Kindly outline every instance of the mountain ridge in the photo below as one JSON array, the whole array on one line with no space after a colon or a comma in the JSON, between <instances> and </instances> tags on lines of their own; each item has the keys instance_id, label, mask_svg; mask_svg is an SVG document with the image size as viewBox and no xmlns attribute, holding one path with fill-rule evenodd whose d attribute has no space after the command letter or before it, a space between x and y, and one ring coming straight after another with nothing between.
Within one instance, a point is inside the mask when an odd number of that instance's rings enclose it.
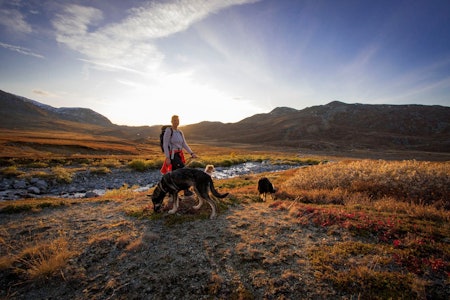
<instances>
[{"instance_id":1,"label":"mountain ridge","mask_svg":"<svg viewBox=\"0 0 450 300\"><path fill-rule=\"evenodd\" d=\"M181 127L190 142L205 142L219 144L225 142L250 144L264 146L303 148L314 150L330 150L375 149L380 150L389 149L440 152L450 153L450 107L435 105L419 105L415 104L401 105L379 104L349 104L335 100L325 105L312 106L301 110L287 107L277 107L268 113L256 114L235 123L227 123L206 121ZM82 108L56 108L22 97L0 91L0 103L3 107L0 113L0 128L11 129L74 131L99 135L112 136L144 143L149 139L157 139L161 125L145 126L126 126L113 124L110 120L90 109Z\"/></svg>"}]
</instances>

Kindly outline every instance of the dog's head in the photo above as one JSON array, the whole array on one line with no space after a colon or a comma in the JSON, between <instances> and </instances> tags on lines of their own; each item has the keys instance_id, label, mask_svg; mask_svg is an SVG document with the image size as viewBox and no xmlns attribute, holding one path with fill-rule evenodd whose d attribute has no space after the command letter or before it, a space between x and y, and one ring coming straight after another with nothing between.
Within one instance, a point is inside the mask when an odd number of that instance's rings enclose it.
<instances>
[{"instance_id":1,"label":"dog's head","mask_svg":"<svg viewBox=\"0 0 450 300\"><path fill-rule=\"evenodd\" d=\"M215 170L214 165L210 165L212 164L208 165L205 167L205 172L211 175Z\"/></svg>"},{"instance_id":2,"label":"dog's head","mask_svg":"<svg viewBox=\"0 0 450 300\"><path fill-rule=\"evenodd\" d=\"M166 194L161 188L160 189L159 183L154 190L152 196L151 196L154 207L154 212L159 212L162 206L162 203Z\"/></svg>"}]
</instances>

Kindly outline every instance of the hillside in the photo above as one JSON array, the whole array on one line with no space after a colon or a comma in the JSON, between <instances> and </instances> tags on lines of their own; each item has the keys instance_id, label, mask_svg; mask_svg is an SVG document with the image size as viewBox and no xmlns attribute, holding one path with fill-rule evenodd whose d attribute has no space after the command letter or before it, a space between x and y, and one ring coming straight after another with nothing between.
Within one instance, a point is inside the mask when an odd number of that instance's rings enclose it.
<instances>
[{"instance_id":1,"label":"hillside","mask_svg":"<svg viewBox=\"0 0 450 300\"><path fill-rule=\"evenodd\" d=\"M184 131L191 138L197 140L225 140L230 142L247 143L257 143L269 145L279 145L316 150L389 149L450 152L450 107L415 105L376 105L348 104L335 101L325 105L315 106L300 110L288 108L276 108L270 113L254 115L239 122L231 124L203 123L187 126Z\"/></svg>"},{"instance_id":2,"label":"hillside","mask_svg":"<svg viewBox=\"0 0 450 300\"><path fill-rule=\"evenodd\" d=\"M380 151L389 150L450 153L450 107L418 105L376 105L348 104L335 101L325 105L314 106L301 110L285 107L278 107L268 113L254 115L235 123L203 122L182 127L184 132L190 143L205 143L219 145L230 143L239 143L257 146L269 146L296 149L307 149L311 151L333 152L361 150L366 151ZM89 109L83 108L55 108L25 98L0 91L0 128L14 131L59 132L69 132L87 134L96 137L112 137L138 144L147 144L158 139L160 125L135 127L131 126L120 126L112 123L105 117Z\"/></svg>"}]
</instances>

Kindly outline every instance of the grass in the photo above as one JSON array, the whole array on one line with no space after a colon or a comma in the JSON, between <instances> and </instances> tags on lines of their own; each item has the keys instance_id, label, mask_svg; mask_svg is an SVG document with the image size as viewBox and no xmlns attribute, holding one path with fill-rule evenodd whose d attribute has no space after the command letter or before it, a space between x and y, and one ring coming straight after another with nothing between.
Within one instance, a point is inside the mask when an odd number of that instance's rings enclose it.
<instances>
[{"instance_id":1,"label":"grass","mask_svg":"<svg viewBox=\"0 0 450 300\"><path fill-rule=\"evenodd\" d=\"M322 193L332 193L334 198L341 198L343 202L355 200L354 194L366 201L376 200L388 197L392 197L399 201L436 206L450 209L450 186L449 182L450 162L393 161L371 160L359 160L355 161L342 161L329 164L325 164L312 168L304 168L286 182L283 189L293 197L305 197L315 203L314 197L321 198ZM315 191L307 193L303 191Z\"/></svg>"},{"instance_id":2,"label":"grass","mask_svg":"<svg viewBox=\"0 0 450 300\"><path fill-rule=\"evenodd\" d=\"M40 242L28 244L23 243L21 250L15 254L11 254L0 257L0 270L6 271L10 271L17 276L21 276L29 280L42 280L53 276L56 274L66 266L68 260L76 254L76 252L70 249L70 242L66 237L62 236L54 240L38 241Z\"/></svg>"},{"instance_id":3,"label":"grass","mask_svg":"<svg viewBox=\"0 0 450 300\"><path fill-rule=\"evenodd\" d=\"M68 199L50 198L43 198L41 199L25 199L17 201L11 201L3 202L0 208L0 213L7 214L15 214L25 212L38 212L46 208L59 208L71 205L72 200Z\"/></svg>"},{"instance_id":4,"label":"grass","mask_svg":"<svg viewBox=\"0 0 450 300\"><path fill-rule=\"evenodd\" d=\"M210 164L221 166L248 161L269 161L273 163L290 163L308 166L294 170L265 174L277 187L276 200L266 202L271 210L281 212L304 228L315 228L327 237L323 243L309 246L307 256L317 281L331 284L340 293L363 299L445 298L445 286L448 286L450 270L450 251L448 245L450 238L450 162L362 160L343 160L320 164L327 159L298 157L284 153L265 153L207 147L194 145L202 155L199 159L190 161L190 166L201 167ZM35 245L19 241L11 245L6 238L0 238L2 249L0 260L0 269L22 276L28 280L36 280L53 276L66 265L69 257L76 255L69 239L63 236L54 240L39 240ZM159 167L162 162L160 152L155 151L146 156L96 157L76 157L48 158L38 161L34 158L10 158L2 160L2 176L23 176L22 168L31 166L46 174L45 170L50 169L50 174L63 182L69 182L73 173L67 171L67 166L88 168L93 172L107 174L109 169L126 167L141 171ZM117 205L117 212L138 220L163 223L170 226L209 218L210 208L206 204L198 212L191 210L192 202L182 202L177 215L153 214L150 200L145 194L133 192L133 187L125 186L119 189L107 191L100 201ZM216 188L230 192L230 196L219 203L219 214L232 206L260 201L256 191L256 185L259 175L252 174L225 180L215 180ZM29 199L0 204L1 212L11 214L31 214L47 209L57 209L73 204L74 200L50 199ZM131 236L118 236L119 249L133 249L142 247L142 241ZM224 281L218 274L212 274L209 289L212 295ZM246 290L242 294L251 296L251 292ZM101 243L100 237L94 241Z\"/></svg>"},{"instance_id":5,"label":"grass","mask_svg":"<svg viewBox=\"0 0 450 300\"><path fill-rule=\"evenodd\" d=\"M448 246L450 235L449 221L450 181L450 166L448 162L438 163L407 161L390 162L383 161L364 160L360 161L345 161L301 169L284 183L281 194L291 201L276 201L270 204L271 209L285 211L295 218L301 225L320 228L331 237L342 239L349 234L352 239L329 245L323 245L312 247L309 252L310 259L317 270L317 279L331 282L338 290L365 298L376 299L397 298L424 298L424 294L432 298L440 299L443 295L437 287L448 283L450 272L450 250Z\"/></svg>"}]
</instances>

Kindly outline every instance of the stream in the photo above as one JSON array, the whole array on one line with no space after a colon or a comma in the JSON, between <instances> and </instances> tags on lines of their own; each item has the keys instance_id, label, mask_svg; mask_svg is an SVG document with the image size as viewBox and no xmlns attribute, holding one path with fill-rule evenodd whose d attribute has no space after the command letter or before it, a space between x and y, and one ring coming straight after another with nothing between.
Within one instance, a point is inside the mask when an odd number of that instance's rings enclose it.
<instances>
[{"instance_id":1,"label":"stream","mask_svg":"<svg viewBox=\"0 0 450 300\"><path fill-rule=\"evenodd\" d=\"M89 170L78 172L74 175L70 183L59 183L54 180L47 180L40 178L31 178L27 179L15 178L0 178L0 200L12 200L24 198L59 197L62 198L72 198L95 197L103 194L108 190L117 189L126 185L130 187L134 187L134 191L144 191L150 189L160 180L161 176L159 170L151 170L143 172L134 171L127 168L120 168L116 169L112 169L110 174L97 174L89 172ZM256 174L266 172L275 172L299 167L302 165L293 165L273 164L264 161L262 162L248 162L227 167L215 167L215 171L213 174L213 179L225 179L247 174Z\"/></svg>"}]
</instances>

